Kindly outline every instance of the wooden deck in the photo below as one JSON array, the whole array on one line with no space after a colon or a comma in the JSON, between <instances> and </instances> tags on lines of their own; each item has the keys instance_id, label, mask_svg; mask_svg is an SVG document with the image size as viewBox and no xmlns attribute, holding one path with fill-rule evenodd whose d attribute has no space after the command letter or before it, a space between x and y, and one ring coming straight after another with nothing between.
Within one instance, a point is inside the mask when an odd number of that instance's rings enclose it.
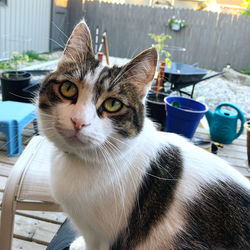
<instances>
[{"instance_id":1,"label":"wooden deck","mask_svg":"<svg viewBox=\"0 0 250 250\"><path fill-rule=\"evenodd\" d=\"M234 140L232 144L224 145L223 144L223 148L219 148L218 153L217 155L226 161L232 166L236 169L242 174L247 177L250 178L250 168L248 165L247 156L246 139L246 135L244 134L235 140ZM207 129L199 128L198 128L195 135L204 139L209 140L210 140L210 138L209 133Z\"/></svg>"},{"instance_id":2,"label":"wooden deck","mask_svg":"<svg viewBox=\"0 0 250 250\"><path fill-rule=\"evenodd\" d=\"M12 249L37 250L47 249L46 247L53 237L58 229L65 219L65 215L63 213L30 211L18 211L15 216L14 239ZM233 144L229 145L224 145L224 148L219 150L218 155L226 160L244 175L250 178L250 170L247 164L246 143L246 138L243 134L239 139L235 140ZM18 157L7 157L5 149L6 142L4 136L0 135L0 204L1 202L3 193L8 176ZM33 127L30 123L24 130L23 135L23 143L24 147L28 144L34 133ZM209 137L207 130L199 129L196 135L203 138L208 139Z\"/></svg>"}]
</instances>

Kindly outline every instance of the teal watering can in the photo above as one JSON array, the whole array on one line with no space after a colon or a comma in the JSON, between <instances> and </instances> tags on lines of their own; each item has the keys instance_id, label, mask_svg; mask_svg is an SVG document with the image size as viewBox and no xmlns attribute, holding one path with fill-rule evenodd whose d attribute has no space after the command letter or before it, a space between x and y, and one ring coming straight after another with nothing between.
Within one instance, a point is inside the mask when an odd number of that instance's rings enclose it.
<instances>
[{"instance_id":1,"label":"teal watering can","mask_svg":"<svg viewBox=\"0 0 250 250\"><path fill-rule=\"evenodd\" d=\"M240 136L242 132L243 132L245 119L243 114L241 110L236 106L230 103L225 102L220 104L216 107L214 114L209 109L207 113L206 112L206 117L209 125L210 131L210 135L212 140L220 143L227 144L231 144L233 140ZM241 125L239 130L237 133L237 121L239 120L241 121ZM224 107L230 107L234 109L233 111L225 109Z\"/></svg>"}]
</instances>

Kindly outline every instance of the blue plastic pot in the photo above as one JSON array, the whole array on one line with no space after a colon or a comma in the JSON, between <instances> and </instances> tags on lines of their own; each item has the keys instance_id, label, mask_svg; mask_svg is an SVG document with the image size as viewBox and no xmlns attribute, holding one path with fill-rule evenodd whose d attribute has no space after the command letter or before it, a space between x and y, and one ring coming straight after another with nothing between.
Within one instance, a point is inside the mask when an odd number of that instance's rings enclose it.
<instances>
[{"instance_id":1,"label":"blue plastic pot","mask_svg":"<svg viewBox=\"0 0 250 250\"><path fill-rule=\"evenodd\" d=\"M164 101L166 105L166 131L179 134L187 138L192 139L193 136L200 121L208 109L207 106L201 103L190 98L180 97L170 96L172 97L165 97Z\"/></svg>"}]
</instances>

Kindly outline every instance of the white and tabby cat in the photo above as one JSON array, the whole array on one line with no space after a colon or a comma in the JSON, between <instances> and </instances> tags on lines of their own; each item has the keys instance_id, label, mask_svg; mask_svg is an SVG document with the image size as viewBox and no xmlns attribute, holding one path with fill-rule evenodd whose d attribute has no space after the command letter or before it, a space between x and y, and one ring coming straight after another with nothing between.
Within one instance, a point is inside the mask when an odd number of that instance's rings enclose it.
<instances>
[{"instance_id":1,"label":"white and tabby cat","mask_svg":"<svg viewBox=\"0 0 250 250\"><path fill-rule=\"evenodd\" d=\"M156 50L152 48L144 51L122 67L109 67L101 65L94 57L90 33L86 24L83 20L75 28L67 44L62 58L55 72L49 74L41 85L39 97L39 117L40 129L57 148L52 156L51 178L52 188L55 198L77 227L83 236L72 244L71 249L104 250L154 250L177 249L250 249L250 206L250 182L222 160L200 148L194 146L178 135L157 131L151 121L145 117L144 99L155 72L157 57Z\"/></svg>"}]
</instances>

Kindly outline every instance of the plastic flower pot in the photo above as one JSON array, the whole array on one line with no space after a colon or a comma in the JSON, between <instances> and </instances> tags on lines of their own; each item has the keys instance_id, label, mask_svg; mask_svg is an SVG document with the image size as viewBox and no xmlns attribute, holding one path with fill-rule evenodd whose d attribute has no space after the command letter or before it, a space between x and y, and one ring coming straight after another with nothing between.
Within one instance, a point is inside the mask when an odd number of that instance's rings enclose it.
<instances>
[{"instance_id":1,"label":"plastic flower pot","mask_svg":"<svg viewBox=\"0 0 250 250\"><path fill-rule=\"evenodd\" d=\"M169 97L165 97L164 101L166 105L166 131L179 134L191 140L197 128L200 121L208 109L207 106L201 103L190 98L182 97L176 97L173 96Z\"/></svg>"},{"instance_id":2,"label":"plastic flower pot","mask_svg":"<svg viewBox=\"0 0 250 250\"><path fill-rule=\"evenodd\" d=\"M27 72L21 71L16 71L18 72L12 71L8 71L10 72L6 72L2 73L1 79L2 93L2 100L4 101L9 100L23 102L29 102L25 96L23 96L23 94L22 90L29 85L31 77L31 74Z\"/></svg>"}]
</instances>

